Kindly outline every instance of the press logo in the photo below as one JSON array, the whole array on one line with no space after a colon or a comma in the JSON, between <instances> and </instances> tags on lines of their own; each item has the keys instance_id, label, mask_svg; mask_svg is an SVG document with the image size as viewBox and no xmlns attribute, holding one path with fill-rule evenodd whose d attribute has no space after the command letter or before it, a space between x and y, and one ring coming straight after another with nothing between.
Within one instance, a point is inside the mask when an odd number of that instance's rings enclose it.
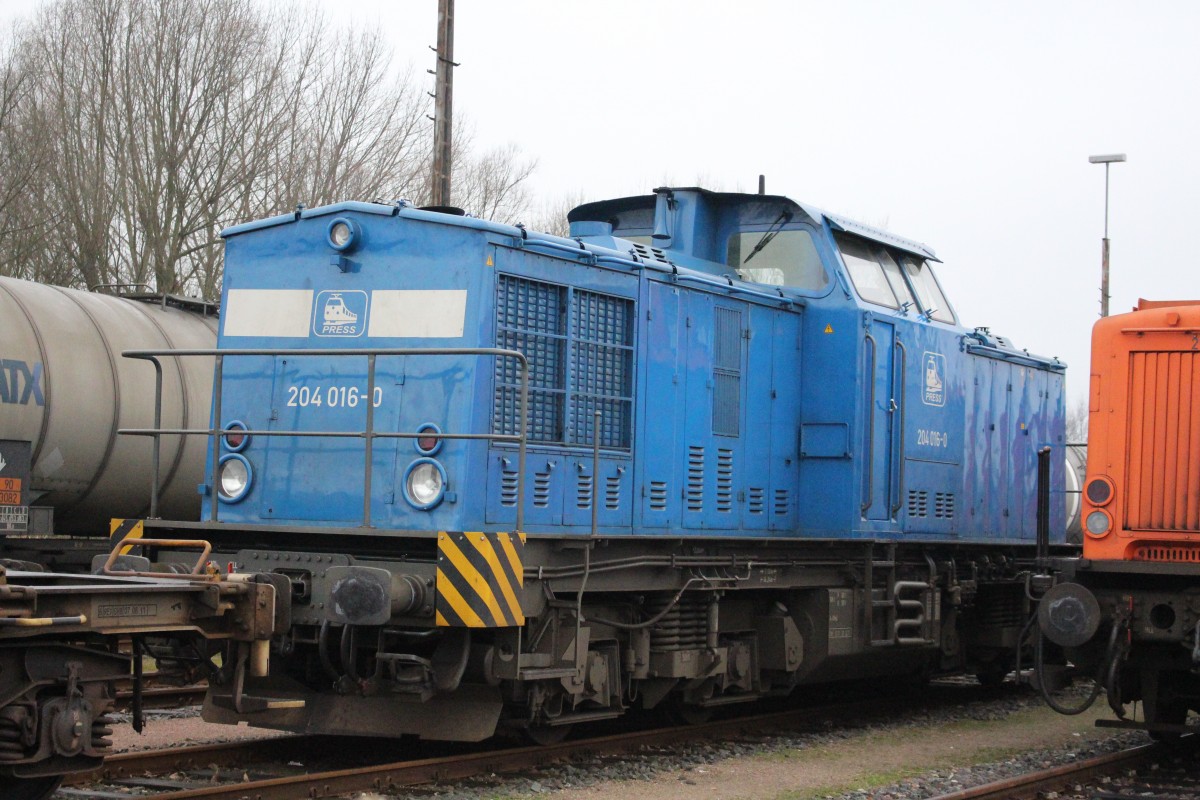
<instances>
[{"instance_id":1,"label":"press logo","mask_svg":"<svg viewBox=\"0 0 1200 800\"><path fill-rule=\"evenodd\" d=\"M346 290L338 291L326 290L319 293L316 299L313 326L314 334L321 337L361 337L366 329L368 306L368 294L363 290Z\"/></svg>"},{"instance_id":2,"label":"press logo","mask_svg":"<svg viewBox=\"0 0 1200 800\"><path fill-rule=\"evenodd\" d=\"M921 400L927 405L940 407L945 405L945 386L946 366L945 357L941 354L926 351L923 355L924 369L924 388Z\"/></svg>"}]
</instances>

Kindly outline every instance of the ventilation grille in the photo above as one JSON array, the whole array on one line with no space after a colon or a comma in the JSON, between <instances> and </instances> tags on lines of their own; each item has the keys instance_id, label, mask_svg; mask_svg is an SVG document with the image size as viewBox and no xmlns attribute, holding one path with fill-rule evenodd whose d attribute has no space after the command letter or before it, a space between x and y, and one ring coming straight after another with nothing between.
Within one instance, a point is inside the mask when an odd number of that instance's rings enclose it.
<instances>
[{"instance_id":1,"label":"ventilation grille","mask_svg":"<svg viewBox=\"0 0 1200 800\"><path fill-rule=\"evenodd\" d=\"M1200 563L1200 546L1147 544L1143 544L1133 547L1130 559L1137 561L1170 562L1181 563Z\"/></svg>"},{"instance_id":2,"label":"ventilation grille","mask_svg":"<svg viewBox=\"0 0 1200 800\"><path fill-rule=\"evenodd\" d=\"M518 481L518 475L517 470L503 469L501 476L501 494L500 501L502 506L515 506L517 503Z\"/></svg>"},{"instance_id":3,"label":"ventilation grille","mask_svg":"<svg viewBox=\"0 0 1200 800\"><path fill-rule=\"evenodd\" d=\"M1127 528L1141 530L1200 531L1200 495L1194 490L1200 477L1196 465L1200 460L1200 423L1195 410L1200 404L1200 352L1131 352L1127 444L1129 463L1125 510Z\"/></svg>"},{"instance_id":4,"label":"ventilation grille","mask_svg":"<svg viewBox=\"0 0 1200 800\"><path fill-rule=\"evenodd\" d=\"M579 444L593 444L594 438L595 412L600 412L600 445L609 448L624 448L629 446L632 373L632 324L633 304L629 300L575 289L571 301L571 402L570 441Z\"/></svg>"},{"instance_id":5,"label":"ventilation grille","mask_svg":"<svg viewBox=\"0 0 1200 800\"><path fill-rule=\"evenodd\" d=\"M934 517L942 519L953 519L955 510L955 495L952 493L935 492L934 507Z\"/></svg>"},{"instance_id":6,"label":"ventilation grille","mask_svg":"<svg viewBox=\"0 0 1200 800\"><path fill-rule=\"evenodd\" d=\"M699 512L703 510L704 480L704 464L705 456L704 447L690 446L688 457L688 472L686 492L686 502L687 510Z\"/></svg>"},{"instance_id":7,"label":"ventilation grille","mask_svg":"<svg viewBox=\"0 0 1200 800\"><path fill-rule=\"evenodd\" d=\"M648 616L662 615L650 630L650 650L655 651L688 650L705 647L707 640L708 618L708 606L704 599L699 597L689 597L685 595L666 611L672 599L665 596L657 596L647 601L645 611Z\"/></svg>"},{"instance_id":8,"label":"ventilation grille","mask_svg":"<svg viewBox=\"0 0 1200 800\"><path fill-rule=\"evenodd\" d=\"M582 509L587 509L591 508L593 497L593 481L591 475L581 473L577 475L577 508Z\"/></svg>"},{"instance_id":9,"label":"ventilation grille","mask_svg":"<svg viewBox=\"0 0 1200 800\"><path fill-rule=\"evenodd\" d=\"M751 487L748 491L748 513L759 515L765 513L765 490L760 487Z\"/></svg>"},{"instance_id":10,"label":"ventilation grille","mask_svg":"<svg viewBox=\"0 0 1200 800\"><path fill-rule=\"evenodd\" d=\"M634 305L632 300L501 274L497 281L496 312L496 346L523 352L529 361L529 441L591 446L597 436L602 447L628 449L631 443L633 323ZM494 432L512 436L519 432L520 369L514 358L495 358ZM599 431L593 430L599 412Z\"/></svg>"},{"instance_id":11,"label":"ventilation grille","mask_svg":"<svg viewBox=\"0 0 1200 800\"><path fill-rule=\"evenodd\" d=\"M540 508L545 508L549 506L550 492L550 472L539 472L535 474L533 500L533 506Z\"/></svg>"},{"instance_id":12,"label":"ventilation grille","mask_svg":"<svg viewBox=\"0 0 1200 800\"><path fill-rule=\"evenodd\" d=\"M718 448L717 474L717 486L716 503L718 512L731 512L733 508L733 484L734 454L732 450Z\"/></svg>"},{"instance_id":13,"label":"ventilation grille","mask_svg":"<svg viewBox=\"0 0 1200 800\"><path fill-rule=\"evenodd\" d=\"M619 510L620 504L620 486L621 478L619 473L618 475L607 477L606 482L605 509L612 511Z\"/></svg>"},{"instance_id":14,"label":"ventilation grille","mask_svg":"<svg viewBox=\"0 0 1200 800\"><path fill-rule=\"evenodd\" d=\"M776 489L774 503L774 514L777 516L785 516L789 514L790 510L790 494L788 489Z\"/></svg>"},{"instance_id":15,"label":"ventilation grille","mask_svg":"<svg viewBox=\"0 0 1200 800\"><path fill-rule=\"evenodd\" d=\"M529 440L534 441L560 442L564 436L562 427L566 364L565 358L566 296L564 287L502 275L497 283L497 344L499 348L516 350L525 354L529 363ZM513 435L519 433L520 407L519 401L520 369L515 358L495 358L496 379L493 428L498 433Z\"/></svg>"},{"instance_id":16,"label":"ventilation grille","mask_svg":"<svg viewBox=\"0 0 1200 800\"><path fill-rule=\"evenodd\" d=\"M650 486L649 500L650 508L657 511L665 510L667 507L668 492L667 483L662 481L651 481Z\"/></svg>"},{"instance_id":17,"label":"ventilation grille","mask_svg":"<svg viewBox=\"0 0 1200 800\"><path fill-rule=\"evenodd\" d=\"M929 492L925 490L909 490L907 501L907 515L911 518L926 518L930 516ZM938 519L953 519L955 512L955 494L947 492L933 492L932 517Z\"/></svg>"},{"instance_id":18,"label":"ventilation grille","mask_svg":"<svg viewBox=\"0 0 1200 800\"><path fill-rule=\"evenodd\" d=\"M742 337L741 312L735 309L717 307L715 311L713 421L713 434L735 436L740 435L740 390Z\"/></svg>"},{"instance_id":19,"label":"ventilation grille","mask_svg":"<svg viewBox=\"0 0 1200 800\"><path fill-rule=\"evenodd\" d=\"M640 243L631 243L634 251L638 258L645 261L653 261L665 264L671 264L664 251L660 249L646 246Z\"/></svg>"}]
</instances>

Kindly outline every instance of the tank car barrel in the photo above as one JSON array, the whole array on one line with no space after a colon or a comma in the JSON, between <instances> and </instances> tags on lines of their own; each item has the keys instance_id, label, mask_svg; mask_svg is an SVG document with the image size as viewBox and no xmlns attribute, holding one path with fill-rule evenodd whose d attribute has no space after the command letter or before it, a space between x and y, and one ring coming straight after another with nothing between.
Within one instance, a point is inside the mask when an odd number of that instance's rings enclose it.
<instances>
[{"instance_id":1,"label":"tank car barrel","mask_svg":"<svg viewBox=\"0 0 1200 800\"><path fill-rule=\"evenodd\" d=\"M147 426L185 428L206 420L211 406L212 359L171 360L162 365L163 374L154 378L135 362L120 357L121 351L146 347L199 349L215 344L216 318L182 308L188 301L147 302L0 277L0 351L15 380L0 381L0 438L31 442L31 504L54 507L56 532L106 535L109 518L165 514L177 519L198 520L199 506L195 488L203 472L203 452L198 443L172 437L164 440L161 454L148 442L118 435L119 428ZM163 505L151 507L150 475L160 475L157 491Z\"/></svg>"}]
</instances>

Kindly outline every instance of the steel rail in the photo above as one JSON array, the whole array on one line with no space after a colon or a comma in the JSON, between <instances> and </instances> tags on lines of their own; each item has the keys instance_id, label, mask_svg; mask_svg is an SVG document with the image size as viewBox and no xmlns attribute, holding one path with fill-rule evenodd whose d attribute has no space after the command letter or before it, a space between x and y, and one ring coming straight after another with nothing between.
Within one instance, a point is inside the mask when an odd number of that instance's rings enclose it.
<instances>
[{"instance_id":1,"label":"steel rail","mask_svg":"<svg viewBox=\"0 0 1200 800\"><path fill-rule=\"evenodd\" d=\"M1067 793L1073 786L1101 777L1115 774L1134 767L1150 763L1172 752L1166 745L1155 743L1099 756L1082 761L986 784L938 796L931 800L1035 800L1049 792Z\"/></svg>"},{"instance_id":2,"label":"steel rail","mask_svg":"<svg viewBox=\"0 0 1200 800\"><path fill-rule=\"evenodd\" d=\"M797 730L821 730L826 720L856 715L874 716L891 711L900 712L910 707L912 697L904 696L882 700L878 697L733 718L694 725L631 731L548 745L513 747L295 775L200 787L147 795L157 800L286 800L329 797L361 791L386 792L401 787L464 779L483 774L513 773L581 756L620 754L651 746L665 746L756 731L788 729ZM189 765L236 764L269 760L276 753L292 761L314 743L323 743L328 757L329 737L284 736L275 738L109 756L100 770L67 777L70 786L161 771L176 771Z\"/></svg>"}]
</instances>

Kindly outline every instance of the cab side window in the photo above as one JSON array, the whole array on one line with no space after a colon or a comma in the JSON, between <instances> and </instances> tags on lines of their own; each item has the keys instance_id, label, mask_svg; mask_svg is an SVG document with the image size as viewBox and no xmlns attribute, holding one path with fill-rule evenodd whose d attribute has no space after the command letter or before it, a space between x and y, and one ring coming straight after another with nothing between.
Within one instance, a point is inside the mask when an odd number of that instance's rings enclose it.
<instances>
[{"instance_id":1,"label":"cab side window","mask_svg":"<svg viewBox=\"0 0 1200 800\"><path fill-rule=\"evenodd\" d=\"M892 308L899 308L899 302L893 288L893 283L885 273L883 267L866 241L836 234L836 239L848 272L858 294L867 302Z\"/></svg>"},{"instance_id":2,"label":"cab side window","mask_svg":"<svg viewBox=\"0 0 1200 800\"><path fill-rule=\"evenodd\" d=\"M933 319L951 324L955 322L954 316L938 284L931 265L927 261L905 254L901 259L901 264L917 296L923 311L929 314Z\"/></svg>"}]
</instances>

